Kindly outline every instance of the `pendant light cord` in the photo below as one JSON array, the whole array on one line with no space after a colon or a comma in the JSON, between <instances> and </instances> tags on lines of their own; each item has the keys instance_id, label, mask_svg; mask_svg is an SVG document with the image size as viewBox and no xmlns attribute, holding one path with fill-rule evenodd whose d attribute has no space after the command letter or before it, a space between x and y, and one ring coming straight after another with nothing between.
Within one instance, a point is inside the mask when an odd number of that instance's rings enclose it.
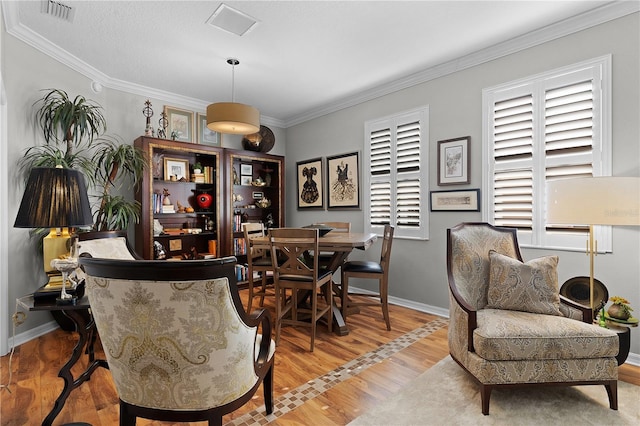
<instances>
[{"instance_id":1,"label":"pendant light cord","mask_svg":"<svg viewBox=\"0 0 640 426\"><path fill-rule=\"evenodd\" d=\"M239 60L235 58L228 58L227 61L228 64L232 65L232 83L231 102L234 103L235 101L235 66L239 64Z\"/></svg>"}]
</instances>

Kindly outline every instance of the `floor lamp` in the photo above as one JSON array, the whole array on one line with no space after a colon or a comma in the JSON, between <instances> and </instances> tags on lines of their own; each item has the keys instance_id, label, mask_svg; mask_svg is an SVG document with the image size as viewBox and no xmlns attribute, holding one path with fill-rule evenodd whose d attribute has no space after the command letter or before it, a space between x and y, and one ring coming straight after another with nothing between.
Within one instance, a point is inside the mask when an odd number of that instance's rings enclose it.
<instances>
[{"instance_id":1,"label":"floor lamp","mask_svg":"<svg viewBox=\"0 0 640 426\"><path fill-rule=\"evenodd\" d=\"M590 292L590 307L595 310L594 301L594 257L597 252L597 243L594 239L594 225L640 225L640 177L590 177L588 178L578 178L560 179L547 182L547 224L554 224L589 225L589 236L587 244L587 254L590 260L589 284Z\"/></svg>"}]
</instances>

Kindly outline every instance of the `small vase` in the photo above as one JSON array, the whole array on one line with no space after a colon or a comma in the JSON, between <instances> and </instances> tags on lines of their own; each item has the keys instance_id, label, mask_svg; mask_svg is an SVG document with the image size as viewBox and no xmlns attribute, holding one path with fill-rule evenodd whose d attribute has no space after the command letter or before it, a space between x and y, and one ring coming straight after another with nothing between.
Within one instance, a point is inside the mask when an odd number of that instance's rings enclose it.
<instances>
[{"instance_id":1,"label":"small vase","mask_svg":"<svg viewBox=\"0 0 640 426\"><path fill-rule=\"evenodd\" d=\"M622 306L617 304L613 304L608 308L607 312L609 316L609 317L621 320L626 320L630 317L630 313L627 312Z\"/></svg>"},{"instance_id":2,"label":"small vase","mask_svg":"<svg viewBox=\"0 0 640 426\"><path fill-rule=\"evenodd\" d=\"M196 201L198 205L201 209L208 209L211 205L213 201L213 196L207 193L201 193L196 196Z\"/></svg>"}]
</instances>

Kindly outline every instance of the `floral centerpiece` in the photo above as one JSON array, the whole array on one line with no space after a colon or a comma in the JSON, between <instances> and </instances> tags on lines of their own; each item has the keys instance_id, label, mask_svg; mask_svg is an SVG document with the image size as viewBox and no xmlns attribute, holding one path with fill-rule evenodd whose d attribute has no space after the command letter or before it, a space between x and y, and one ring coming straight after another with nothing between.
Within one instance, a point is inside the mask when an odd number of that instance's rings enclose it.
<instances>
[{"instance_id":1,"label":"floral centerpiece","mask_svg":"<svg viewBox=\"0 0 640 426\"><path fill-rule=\"evenodd\" d=\"M607 313L609 317L621 320L628 320L631 316L631 311L634 311L629 304L628 300L622 297L618 296L612 296L609 300L613 304L608 308Z\"/></svg>"}]
</instances>

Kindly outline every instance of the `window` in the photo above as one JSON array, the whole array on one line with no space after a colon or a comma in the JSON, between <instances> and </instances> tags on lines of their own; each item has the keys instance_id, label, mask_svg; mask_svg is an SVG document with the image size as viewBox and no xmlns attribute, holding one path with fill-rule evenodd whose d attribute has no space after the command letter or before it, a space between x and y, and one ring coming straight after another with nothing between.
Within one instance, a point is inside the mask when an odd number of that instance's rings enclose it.
<instances>
[{"instance_id":1,"label":"window","mask_svg":"<svg viewBox=\"0 0 640 426\"><path fill-rule=\"evenodd\" d=\"M370 195L365 202L365 227L368 232L382 233L385 224L392 224L395 228L394 236L417 239L428 239L428 106L419 109L380 119L365 122L365 147L364 188L370 188Z\"/></svg>"},{"instance_id":2,"label":"window","mask_svg":"<svg viewBox=\"0 0 640 426\"><path fill-rule=\"evenodd\" d=\"M548 247L584 250L588 227L582 225L558 227L547 226L545 217L546 182L550 180L577 177L610 175L610 80L611 58L608 56L483 91L483 113L484 133L483 154L484 198L483 215L485 220L499 226L517 227L520 244L536 247ZM610 250L610 227L596 227L596 236L601 242L601 249Z\"/></svg>"}]
</instances>

